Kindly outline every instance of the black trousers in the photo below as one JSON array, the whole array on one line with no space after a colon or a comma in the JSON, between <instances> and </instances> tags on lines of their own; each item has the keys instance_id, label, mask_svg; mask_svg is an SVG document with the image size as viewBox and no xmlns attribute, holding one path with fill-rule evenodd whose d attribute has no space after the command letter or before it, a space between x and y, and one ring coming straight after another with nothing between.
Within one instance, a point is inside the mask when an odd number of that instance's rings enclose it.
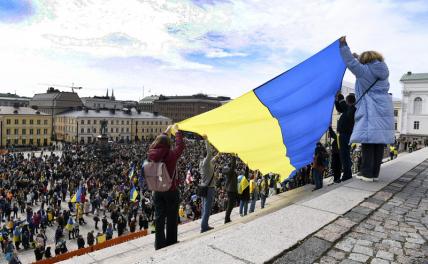
<instances>
[{"instance_id":1,"label":"black trousers","mask_svg":"<svg viewBox=\"0 0 428 264\"><path fill-rule=\"evenodd\" d=\"M174 191L160 192L155 192L153 197L155 210L155 249L157 250L173 244L177 243L177 230L178 220L179 198L179 194L178 190ZM165 224L166 226L166 235L165 232Z\"/></svg>"},{"instance_id":2,"label":"black trousers","mask_svg":"<svg viewBox=\"0 0 428 264\"><path fill-rule=\"evenodd\" d=\"M371 178L378 178L383 157L385 144L362 144L362 156L361 173L364 177Z\"/></svg>"},{"instance_id":3,"label":"black trousers","mask_svg":"<svg viewBox=\"0 0 428 264\"><path fill-rule=\"evenodd\" d=\"M336 182L340 182L342 167L341 169L341 164L340 157L339 153L332 153L331 158L331 169L333 173L334 181Z\"/></svg>"},{"instance_id":4,"label":"black trousers","mask_svg":"<svg viewBox=\"0 0 428 264\"><path fill-rule=\"evenodd\" d=\"M230 216L232 211L235 206L236 208L237 198L237 194L233 192L228 192L228 196L227 205L225 216L225 223L227 223L231 221Z\"/></svg>"}]
</instances>

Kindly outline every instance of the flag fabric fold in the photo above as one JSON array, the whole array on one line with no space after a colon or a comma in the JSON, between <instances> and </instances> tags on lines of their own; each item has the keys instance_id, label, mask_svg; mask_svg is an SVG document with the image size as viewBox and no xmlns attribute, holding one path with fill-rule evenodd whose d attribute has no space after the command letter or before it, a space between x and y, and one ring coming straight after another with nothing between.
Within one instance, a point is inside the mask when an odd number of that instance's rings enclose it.
<instances>
[{"instance_id":1,"label":"flag fabric fold","mask_svg":"<svg viewBox=\"0 0 428 264\"><path fill-rule=\"evenodd\" d=\"M82 189L80 186L76 191L76 192L72 198L71 201L72 203L81 202L82 193Z\"/></svg>"},{"instance_id":2,"label":"flag fabric fold","mask_svg":"<svg viewBox=\"0 0 428 264\"><path fill-rule=\"evenodd\" d=\"M339 51L339 41L336 41L308 59L255 89L233 100L218 108L180 122L178 127L182 130L208 136L210 141L220 152L229 153L235 153L253 170L257 169L264 174L271 172L279 174L282 182L297 170L311 162L316 144L327 129L331 122L335 94L341 87L343 76L346 68Z\"/></svg>"}]
</instances>

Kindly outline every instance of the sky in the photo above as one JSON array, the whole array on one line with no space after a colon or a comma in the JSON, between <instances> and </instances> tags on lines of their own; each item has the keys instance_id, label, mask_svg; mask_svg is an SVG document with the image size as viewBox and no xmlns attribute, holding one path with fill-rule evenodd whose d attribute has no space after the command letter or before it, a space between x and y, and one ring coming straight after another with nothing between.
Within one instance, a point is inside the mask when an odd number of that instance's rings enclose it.
<instances>
[{"instance_id":1,"label":"sky","mask_svg":"<svg viewBox=\"0 0 428 264\"><path fill-rule=\"evenodd\" d=\"M27 96L46 91L49 85L67 91L71 85L83 87L78 92L80 96L106 95L106 89L113 89L117 100L138 100L144 96L156 94L173 95L185 95L199 93L236 97L260 85L309 57L346 34L351 51L359 53L366 50L377 50L383 54L390 69L391 91L395 97L401 97L400 77L408 71L417 72L428 72L428 0L397 1L393 0L207 0L65 0L59 1L0 0L0 92L9 92ZM347 72L344 79L353 83L354 77Z\"/></svg>"}]
</instances>

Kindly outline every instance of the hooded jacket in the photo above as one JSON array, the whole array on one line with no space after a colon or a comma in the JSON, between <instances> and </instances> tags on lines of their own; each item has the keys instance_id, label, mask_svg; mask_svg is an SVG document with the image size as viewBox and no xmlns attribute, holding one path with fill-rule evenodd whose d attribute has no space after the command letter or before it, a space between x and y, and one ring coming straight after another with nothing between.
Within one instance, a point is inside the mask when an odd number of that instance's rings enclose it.
<instances>
[{"instance_id":1,"label":"hooded jacket","mask_svg":"<svg viewBox=\"0 0 428 264\"><path fill-rule=\"evenodd\" d=\"M347 67L356 77L355 92L357 101L361 100L356 104L355 123L350 141L354 143L379 144L394 144L394 122L392 96L388 93L390 86L388 79L389 75L389 71L387 66L384 62L376 61L366 64L361 64L358 60L354 58L348 46L344 44L340 49L341 55ZM364 92L374 83L373 87L363 96Z\"/></svg>"}]
</instances>

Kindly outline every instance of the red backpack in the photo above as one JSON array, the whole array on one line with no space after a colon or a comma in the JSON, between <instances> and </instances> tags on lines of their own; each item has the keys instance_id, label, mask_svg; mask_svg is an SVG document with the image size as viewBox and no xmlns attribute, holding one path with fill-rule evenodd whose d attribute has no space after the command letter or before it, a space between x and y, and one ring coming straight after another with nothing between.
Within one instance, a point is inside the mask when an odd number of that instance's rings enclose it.
<instances>
[{"instance_id":1,"label":"red backpack","mask_svg":"<svg viewBox=\"0 0 428 264\"><path fill-rule=\"evenodd\" d=\"M150 161L144 165L144 176L149 190L153 191L162 192L166 192L172 187L173 177L170 176L165 163L163 162L154 162Z\"/></svg>"}]
</instances>

